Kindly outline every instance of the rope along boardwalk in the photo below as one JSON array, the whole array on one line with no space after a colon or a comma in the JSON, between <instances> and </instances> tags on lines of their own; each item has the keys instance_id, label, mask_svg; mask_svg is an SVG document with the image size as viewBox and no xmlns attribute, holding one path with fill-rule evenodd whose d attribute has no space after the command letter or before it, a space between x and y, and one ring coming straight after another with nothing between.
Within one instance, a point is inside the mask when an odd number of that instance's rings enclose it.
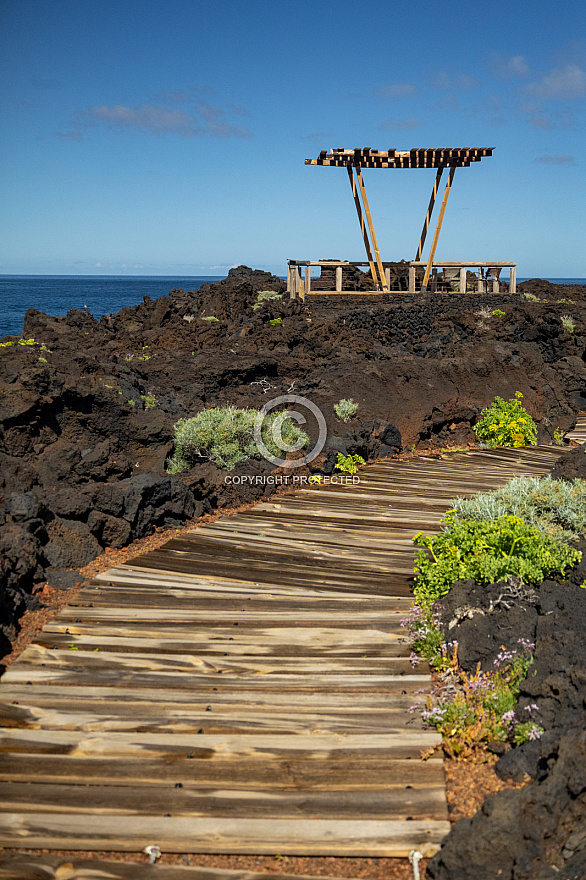
<instances>
[{"instance_id":1,"label":"rope along boardwalk","mask_svg":"<svg viewBox=\"0 0 586 880\"><path fill-rule=\"evenodd\" d=\"M431 855L449 829L441 757L422 762L419 753L439 740L409 710L415 691L430 687L428 669L412 669L400 621L409 607L413 556L412 535L419 530L435 531L452 497L495 488L518 474L544 475L564 451L555 447L456 453L446 458L376 464L363 469L359 486L311 488L202 527L91 581L7 671L0 686L0 716L3 724L0 766L0 846L57 850L136 851L155 843L165 852L404 856L414 848Z\"/></svg>"}]
</instances>

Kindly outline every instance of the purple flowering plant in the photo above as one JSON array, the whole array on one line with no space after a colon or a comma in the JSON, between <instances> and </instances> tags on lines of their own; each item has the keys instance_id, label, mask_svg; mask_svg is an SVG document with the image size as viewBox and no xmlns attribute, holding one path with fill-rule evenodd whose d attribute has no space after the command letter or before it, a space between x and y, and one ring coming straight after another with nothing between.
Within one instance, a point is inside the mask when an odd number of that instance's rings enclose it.
<instances>
[{"instance_id":1,"label":"purple flowering plant","mask_svg":"<svg viewBox=\"0 0 586 880\"><path fill-rule=\"evenodd\" d=\"M470 674L461 669L457 661L457 647L452 653L449 668L442 673L442 682L428 698L421 718L442 733L444 751L450 756L458 758L469 758L475 756L482 747L491 742L506 742L516 745L542 737L543 729L532 718L532 712L539 712L537 704L531 704L525 708L532 720L525 721L520 718L515 710L521 683L533 661L531 652L535 645L521 638L516 647L508 650L503 646L494 662L494 670L482 671L479 663L475 672ZM433 748L426 756L433 754Z\"/></svg>"}]
</instances>

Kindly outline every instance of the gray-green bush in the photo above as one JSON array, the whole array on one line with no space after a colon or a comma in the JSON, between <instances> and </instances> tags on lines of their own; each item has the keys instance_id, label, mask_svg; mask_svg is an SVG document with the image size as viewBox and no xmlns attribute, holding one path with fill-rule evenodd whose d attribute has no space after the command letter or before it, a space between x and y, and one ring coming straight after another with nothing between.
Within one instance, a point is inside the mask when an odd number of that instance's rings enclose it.
<instances>
[{"instance_id":1,"label":"gray-green bush","mask_svg":"<svg viewBox=\"0 0 586 880\"><path fill-rule=\"evenodd\" d=\"M261 308L262 305L266 302L276 300L281 300L283 295L275 291L270 291L261 291L258 293L256 302L253 304L252 309L255 311Z\"/></svg>"},{"instance_id":2,"label":"gray-green bush","mask_svg":"<svg viewBox=\"0 0 586 880\"><path fill-rule=\"evenodd\" d=\"M505 515L519 516L527 523L535 526L547 535L564 540L569 540L586 532L586 481L578 479L571 482L560 480L554 480L549 476L544 477L516 477L500 489L478 495L471 499L456 498L452 503L458 520L464 519L477 521L492 520Z\"/></svg>"},{"instance_id":3,"label":"gray-green bush","mask_svg":"<svg viewBox=\"0 0 586 880\"><path fill-rule=\"evenodd\" d=\"M254 423L259 411L252 409L239 409L234 407L205 409L193 418L179 420L175 425L175 454L167 463L168 472L177 473L190 469L200 460L211 460L224 469L232 470L237 463L259 454L254 438ZM283 413L275 412L265 416L262 424L261 437L268 450L273 456L280 457L284 454L273 438L273 427L278 428L280 422L280 435L288 446L299 443L302 449L309 441L308 435L302 431L288 418L283 418Z\"/></svg>"},{"instance_id":4,"label":"gray-green bush","mask_svg":"<svg viewBox=\"0 0 586 880\"><path fill-rule=\"evenodd\" d=\"M348 399L342 399L337 403L333 405L334 410L338 418L345 422L347 422L353 418L359 408L359 404L354 402L352 398Z\"/></svg>"}]
</instances>

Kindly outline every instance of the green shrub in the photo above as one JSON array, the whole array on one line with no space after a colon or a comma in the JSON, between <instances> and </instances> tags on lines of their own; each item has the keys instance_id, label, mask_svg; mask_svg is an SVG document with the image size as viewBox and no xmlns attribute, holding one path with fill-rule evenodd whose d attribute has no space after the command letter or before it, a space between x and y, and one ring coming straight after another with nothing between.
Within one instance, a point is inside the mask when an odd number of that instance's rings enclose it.
<instances>
[{"instance_id":1,"label":"green shrub","mask_svg":"<svg viewBox=\"0 0 586 880\"><path fill-rule=\"evenodd\" d=\"M499 309L494 309L492 312L492 316L495 316L500 317L505 315L505 313L503 310Z\"/></svg>"},{"instance_id":2,"label":"green shrub","mask_svg":"<svg viewBox=\"0 0 586 880\"><path fill-rule=\"evenodd\" d=\"M569 333L573 333L575 330L575 321L572 315L564 315L560 318L563 328Z\"/></svg>"},{"instance_id":3,"label":"green shrub","mask_svg":"<svg viewBox=\"0 0 586 880\"><path fill-rule=\"evenodd\" d=\"M527 292L523 293L523 295L527 301L536 302L540 302L541 300L535 295L531 293Z\"/></svg>"},{"instance_id":4,"label":"green shrub","mask_svg":"<svg viewBox=\"0 0 586 880\"><path fill-rule=\"evenodd\" d=\"M514 398L506 401L497 395L491 405L483 410L479 421L473 429L477 436L491 447L502 446L521 447L527 445L537 445L537 429L534 421L521 404L522 393L517 391Z\"/></svg>"},{"instance_id":5,"label":"green shrub","mask_svg":"<svg viewBox=\"0 0 586 880\"><path fill-rule=\"evenodd\" d=\"M420 550L415 563L416 579L414 593L418 605L427 606L446 595L454 583L460 580L474 579L478 584L496 583L510 575L518 576L525 583L539 582L555 572L563 573L582 557L580 552L542 533L535 526L527 524L519 517L503 516L491 521L455 520L453 511L443 521L448 523L448 529L436 536L424 536L421 532L414 536L413 544L425 546L430 553Z\"/></svg>"},{"instance_id":6,"label":"green shrub","mask_svg":"<svg viewBox=\"0 0 586 880\"><path fill-rule=\"evenodd\" d=\"M253 311L260 309L265 302L276 300L281 300L283 295L275 291L268 291L262 291L258 293L256 302L252 306Z\"/></svg>"},{"instance_id":7,"label":"green shrub","mask_svg":"<svg viewBox=\"0 0 586 880\"><path fill-rule=\"evenodd\" d=\"M155 396L151 394L141 394L140 396L143 402L145 410L146 409L155 407L157 402Z\"/></svg>"},{"instance_id":8,"label":"green shrub","mask_svg":"<svg viewBox=\"0 0 586 880\"><path fill-rule=\"evenodd\" d=\"M508 515L520 517L526 522L538 528L541 532L561 540L570 540L586 532L586 481L578 479L571 482L560 480L553 480L549 475L544 477L516 477L501 488L487 493L481 493L470 499L457 498L452 503L457 519L482 521L495 519Z\"/></svg>"},{"instance_id":9,"label":"green shrub","mask_svg":"<svg viewBox=\"0 0 586 880\"><path fill-rule=\"evenodd\" d=\"M338 453L335 468L345 473L351 474L355 474L360 466L365 465L365 461L360 455L351 455L345 456L341 453Z\"/></svg>"},{"instance_id":10,"label":"green shrub","mask_svg":"<svg viewBox=\"0 0 586 880\"><path fill-rule=\"evenodd\" d=\"M175 454L168 464L168 472L178 473L191 468L199 461L206 459L213 461L220 467L232 470L237 463L259 454L254 438L254 426L258 411L253 409L238 409L234 407L206 409L191 419L180 419L175 425ZM262 425L261 435L264 443L271 454L277 457L282 456L282 451L274 441L272 431L280 425L280 435L286 443L292 445L301 441L304 447L309 441L309 437L288 418L283 418L284 413L276 412L265 416Z\"/></svg>"},{"instance_id":11,"label":"green shrub","mask_svg":"<svg viewBox=\"0 0 586 880\"><path fill-rule=\"evenodd\" d=\"M333 408L338 418L345 422L347 422L353 418L359 408L359 404L355 403L352 399L341 399L338 403L334 404Z\"/></svg>"},{"instance_id":12,"label":"green shrub","mask_svg":"<svg viewBox=\"0 0 586 880\"><path fill-rule=\"evenodd\" d=\"M202 320L211 323L220 321L217 317L213 316L207 316L202 318Z\"/></svg>"}]
</instances>

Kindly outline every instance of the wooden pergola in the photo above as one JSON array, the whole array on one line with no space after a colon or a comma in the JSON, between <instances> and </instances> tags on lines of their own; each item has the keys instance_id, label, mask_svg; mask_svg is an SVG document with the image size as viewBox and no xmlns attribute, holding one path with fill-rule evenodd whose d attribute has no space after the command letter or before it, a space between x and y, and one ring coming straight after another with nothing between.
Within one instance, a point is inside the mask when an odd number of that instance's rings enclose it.
<instances>
[{"instance_id":1,"label":"wooden pergola","mask_svg":"<svg viewBox=\"0 0 586 880\"><path fill-rule=\"evenodd\" d=\"M449 170L430 250L425 266L425 271L421 290L426 291L434 262L434 258L448 199L457 167L466 167L492 154L493 148L435 148L401 151L393 149L385 150L375 150L367 147L355 149L341 148L321 151L317 159L306 159L304 164L340 167L346 167L372 277L376 288L384 292L389 290L375 232L362 174L363 168L391 168L400 169L433 168L437 171L414 262L421 265L421 258L444 169ZM493 262L485 265L504 265Z\"/></svg>"}]
</instances>

